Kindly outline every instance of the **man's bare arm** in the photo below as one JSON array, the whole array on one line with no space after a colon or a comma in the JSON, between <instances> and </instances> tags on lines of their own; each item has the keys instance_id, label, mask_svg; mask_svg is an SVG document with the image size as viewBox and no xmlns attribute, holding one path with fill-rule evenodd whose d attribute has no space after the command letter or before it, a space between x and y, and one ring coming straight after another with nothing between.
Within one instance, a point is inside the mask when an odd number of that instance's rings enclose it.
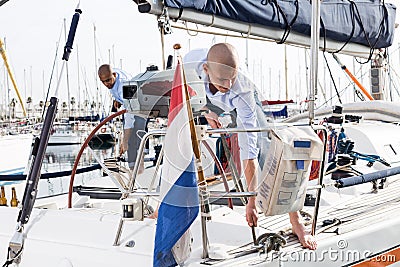
<instances>
[{"instance_id":1,"label":"man's bare arm","mask_svg":"<svg viewBox=\"0 0 400 267\"><path fill-rule=\"evenodd\" d=\"M243 160L244 172L247 184L248 190L248 191L253 192L256 190L257 180L257 178L256 159L249 159L247 160ZM248 202L246 206L246 219L250 227L251 226L257 226L257 220L258 220L255 202L255 197L248 197Z\"/></svg>"}]
</instances>

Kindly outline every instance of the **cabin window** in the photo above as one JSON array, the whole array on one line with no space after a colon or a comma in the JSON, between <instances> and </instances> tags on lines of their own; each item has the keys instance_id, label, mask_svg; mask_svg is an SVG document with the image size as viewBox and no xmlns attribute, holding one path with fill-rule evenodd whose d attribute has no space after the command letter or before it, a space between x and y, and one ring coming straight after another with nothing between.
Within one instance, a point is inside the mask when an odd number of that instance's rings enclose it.
<instances>
[{"instance_id":1,"label":"cabin window","mask_svg":"<svg viewBox=\"0 0 400 267\"><path fill-rule=\"evenodd\" d=\"M393 163L400 162L400 143L396 143L398 144L388 144L384 145L385 154L389 157L386 159L389 163ZM384 155L383 157L385 157Z\"/></svg>"}]
</instances>

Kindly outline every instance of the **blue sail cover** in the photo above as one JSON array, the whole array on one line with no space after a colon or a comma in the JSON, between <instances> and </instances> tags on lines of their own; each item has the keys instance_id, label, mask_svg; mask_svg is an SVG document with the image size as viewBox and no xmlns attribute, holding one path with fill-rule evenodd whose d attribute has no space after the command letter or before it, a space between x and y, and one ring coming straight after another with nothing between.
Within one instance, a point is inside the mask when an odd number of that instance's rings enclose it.
<instances>
[{"instance_id":1,"label":"blue sail cover","mask_svg":"<svg viewBox=\"0 0 400 267\"><path fill-rule=\"evenodd\" d=\"M361 44L373 48L384 48L389 46L393 43L396 11L396 7L392 4L387 3L383 4L380 0L358 0L354 1L342 0L323 0L321 3L321 37L326 37L333 40ZM204 0L164 0L165 5L169 7L182 9L189 8L204 13L212 14L218 16L242 22L259 24L265 26L286 30L286 34L282 38L283 42L286 35L292 31L309 36L311 32L311 27L312 7L309 0Z\"/></svg>"}]
</instances>

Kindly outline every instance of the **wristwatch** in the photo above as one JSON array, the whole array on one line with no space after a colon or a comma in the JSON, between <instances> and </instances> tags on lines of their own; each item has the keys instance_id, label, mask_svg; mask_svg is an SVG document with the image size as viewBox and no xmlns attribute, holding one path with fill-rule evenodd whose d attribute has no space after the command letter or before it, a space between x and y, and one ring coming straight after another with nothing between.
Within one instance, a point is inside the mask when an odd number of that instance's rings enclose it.
<instances>
[{"instance_id":1,"label":"wristwatch","mask_svg":"<svg viewBox=\"0 0 400 267\"><path fill-rule=\"evenodd\" d=\"M208 109L207 110L203 110L201 113L202 116L204 116L211 113L212 111Z\"/></svg>"}]
</instances>

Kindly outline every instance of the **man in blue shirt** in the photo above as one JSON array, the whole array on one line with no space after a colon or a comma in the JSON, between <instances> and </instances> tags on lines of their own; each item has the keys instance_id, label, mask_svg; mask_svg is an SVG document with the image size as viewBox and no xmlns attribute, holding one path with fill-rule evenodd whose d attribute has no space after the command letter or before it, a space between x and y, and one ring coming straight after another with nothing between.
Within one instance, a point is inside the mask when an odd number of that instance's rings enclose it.
<instances>
[{"instance_id":1,"label":"man in blue shirt","mask_svg":"<svg viewBox=\"0 0 400 267\"><path fill-rule=\"evenodd\" d=\"M209 50L205 49L192 50L184 58L185 68L194 68L204 82L205 90L208 100L208 104L205 108L209 109L205 116L209 124L213 128L222 128L218 115L212 107L209 108L208 105L215 106L224 111L231 111L235 109L237 114L236 120L238 128L256 128L263 124L257 121L257 117L264 116L257 105L256 101L256 89L254 83L239 70L239 58L236 49L231 45L227 43L220 43L212 46ZM249 132L247 133L239 133L239 138L240 158L241 158L248 189L250 191L256 191L257 182L257 164L259 149L257 145L257 134ZM316 249L316 242L314 237L307 232L300 220L300 216L298 212L291 212L289 215L293 231L298 237L303 246L312 249ZM256 226L258 218L255 202L255 197L250 197L246 206L246 220L250 226Z\"/></svg>"},{"instance_id":2,"label":"man in blue shirt","mask_svg":"<svg viewBox=\"0 0 400 267\"><path fill-rule=\"evenodd\" d=\"M133 169L137 156L137 151L139 147L141 141L140 137L144 135L146 124L146 119L142 117L134 115L130 113L125 113L124 120L124 130L123 139L120 146L120 155L128 151L128 159L129 167ZM113 102L113 107L115 111L122 106L124 102L123 97L123 85L124 81L131 79L130 75L123 71L118 69L113 69L109 64L105 64L100 66L98 70L98 75L101 81L109 90L114 99ZM141 169L143 166L141 163Z\"/></svg>"}]
</instances>

